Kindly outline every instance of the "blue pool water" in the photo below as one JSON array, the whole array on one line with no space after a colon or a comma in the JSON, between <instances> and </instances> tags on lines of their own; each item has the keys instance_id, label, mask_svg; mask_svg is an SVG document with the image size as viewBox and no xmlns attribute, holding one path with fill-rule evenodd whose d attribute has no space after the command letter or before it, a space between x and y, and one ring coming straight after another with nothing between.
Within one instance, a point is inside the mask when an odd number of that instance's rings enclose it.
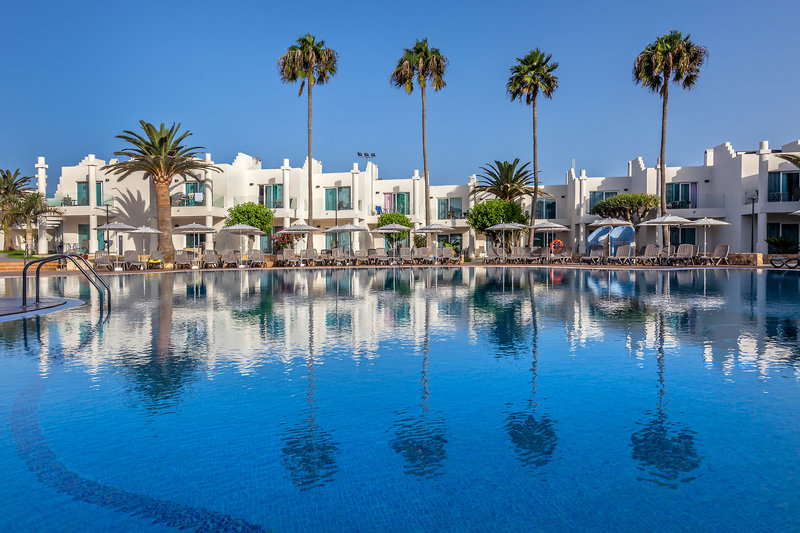
<instances>
[{"instance_id":1,"label":"blue pool water","mask_svg":"<svg viewBox=\"0 0 800 533\"><path fill-rule=\"evenodd\" d=\"M66 311L0 325L0 531L171 531L181 527L203 531L474 531L655 530L800 531L800 344L800 278L796 272L701 270L667 272L467 267L463 268L326 270L155 274L111 277L114 310L106 317L90 287L78 278L47 278L43 294L85 298L88 303ZM18 294L19 281L0 279L0 296Z\"/></svg>"}]
</instances>

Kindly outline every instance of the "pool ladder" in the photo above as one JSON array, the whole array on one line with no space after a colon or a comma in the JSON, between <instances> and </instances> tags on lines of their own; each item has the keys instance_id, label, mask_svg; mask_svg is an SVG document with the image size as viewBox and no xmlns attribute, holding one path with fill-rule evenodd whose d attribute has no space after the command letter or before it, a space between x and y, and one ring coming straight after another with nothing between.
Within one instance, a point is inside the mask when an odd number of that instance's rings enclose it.
<instances>
[{"instance_id":1,"label":"pool ladder","mask_svg":"<svg viewBox=\"0 0 800 533\"><path fill-rule=\"evenodd\" d=\"M111 309L111 293L108 284L101 278L97 272L84 257L75 253L61 253L38 259L28 262L24 267L22 275L22 308L26 307L27 303L27 271L32 265L37 264L35 275L35 302L40 303L40 275L42 266L47 263L55 261L70 260L86 278L97 290L100 296L102 310L104 296L107 296L107 308L110 313ZM81 263L85 266L88 271L84 269Z\"/></svg>"}]
</instances>

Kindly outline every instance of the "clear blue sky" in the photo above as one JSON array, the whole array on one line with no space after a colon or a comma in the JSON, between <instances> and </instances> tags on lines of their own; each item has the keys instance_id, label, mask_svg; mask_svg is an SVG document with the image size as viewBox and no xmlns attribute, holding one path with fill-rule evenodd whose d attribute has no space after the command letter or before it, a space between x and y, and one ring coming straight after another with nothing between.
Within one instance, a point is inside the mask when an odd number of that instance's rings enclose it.
<instances>
[{"instance_id":1,"label":"clear blue sky","mask_svg":"<svg viewBox=\"0 0 800 533\"><path fill-rule=\"evenodd\" d=\"M633 57L657 36L672 29L690 32L694 41L709 48L710 58L695 90L671 92L667 154L669 164L701 164L703 149L730 140L736 149L752 149L764 138L774 146L800 138L800 26L800 1L669 2L432 2L428 3L334 2L159 2L8 2L4 5L0 97L0 168L18 168L32 175L36 156L47 156L51 190L63 165L74 165L89 152L106 159L123 144L113 136L145 119L152 122L181 122L219 163L230 162L238 151L262 157L265 167L278 167L285 156L299 166L306 153L306 99L297 97L298 86L281 84L275 61L300 34L312 32L340 53L339 72L329 85L314 91L314 155L330 171L349 169L358 151L375 151L383 178L402 178L422 167L419 93L407 94L390 86L388 78L403 48L412 46L416 37L426 37L450 59L445 90L428 98L429 158L432 184L462 183L483 164L496 159L532 159L530 108L509 100L504 91L510 65L531 48L541 47L558 61L559 88L552 100L539 103L540 166L544 183L560 183L573 158L592 175L624 175L627 161L640 155L653 166L659 149L660 100L630 81Z\"/></svg>"}]
</instances>

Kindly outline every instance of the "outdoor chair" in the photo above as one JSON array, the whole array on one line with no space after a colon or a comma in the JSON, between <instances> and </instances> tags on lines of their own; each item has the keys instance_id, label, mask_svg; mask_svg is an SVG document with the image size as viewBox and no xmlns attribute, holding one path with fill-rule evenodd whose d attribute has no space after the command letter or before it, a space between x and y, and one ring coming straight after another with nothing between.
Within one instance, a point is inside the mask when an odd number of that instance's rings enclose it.
<instances>
[{"instance_id":1,"label":"outdoor chair","mask_svg":"<svg viewBox=\"0 0 800 533\"><path fill-rule=\"evenodd\" d=\"M354 250L353 263L354 265L365 264L370 264L367 256L367 251L363 250Z\"/></svg>"},{"instance_id":2,"label":"outdoor chair","mask_svg":"<svg viewBox=\"0 0 800 533\"><path fill-rule=\"evenodd\" d=\"M368 264L376 264L377 256L377 251L375 248L371 248L367 250L367 256Z\"/></svg>"},{"instance_id":3,"label":"outdoor chair","mask_svg":"<svg viewBox=\"0 0 800 533\"><path fill-rule=\"evenodd\" d=\"M148 259L147 264L147 268L152 269L158 269L163 268L164 264L164 260L162 252L156 250L151 253Z\"/></svg>"},{"instance_id":4,"label":"outdoor chair","mask_svg":"<svg viewBox=\"0 0 800 533\"><path fill-rule=\"evenodd\" d=\"M525 263L531 264L540 263L541 259L542 247L540 246L533 246L527 249L527 257L525 257Z\"/></svg>"},{"instance_id":5,"label":"outdoor chair","mask_svg":"<svg viewBox=\"0 0 800 533\"><path fill-rule=\"evenodd\" d=\"M222 254L221 267L224 268L229 265L231 265L238 268L239 262L234 251L229 249L230 250L224 250Z\"/></svg>"},{"instance_id":6,"label":"outdoor chair","mask_svg":"<svg viewBox=\"0 0 800 533\"><path fill-rule=\"evenodd\" d=\"M216 252L212 250L204 250L202 254L201 260L200 264L201 268L219 268L219 258Z\"/></svg>"},{"instance_id":7,"label":"outdoor chair","mask_svg":"<svg viewBox=\"0 0 800 533\"><path fill-rule=\"evenodd\" d=\"M109 251L97 251L94 255L94 268L98 269L102 267L108 268L108 270L113 270L113 265L111 261Z\"/></svg>"},{"instance_id":8,"label":"outdoor chair","mask_svg":"<svg viewBox=\"0 0 800 533\"><path fill-rule=\"evenodd\" d=\"M191 268L191 260L187 251L185 250L176 250L175 255L173 266L173 270L186 265L187 268Z\"/></svg>"},{"instance_id":9,"label":"outdoor chair","mask_svg":"<svg viewBox=\"0 0 800 533\"><path fill-rule=\"evenodd\" d=\"M484 263L491 264L498 264L502 262L502 258L497 249L498 248L493 246L487 250L487 255L485 259L484 258Z\"/></svg>"},{"instance_id":10,"label":"outdoor chair","mask_svg":"<svg viewBox=\"0 0 800 533\"><path fill-rule=\"evenodd\" d=\"M507 257L507 263L522 263L526 258L522 247L515 246L511 248L511 252Z\"/></svg>"},{"instance_id":11,"label":"outdoor chair","mask_svg":"<svg viewBox=\"0 0 800 533\"><path fill-rule=\"evenodd\" d=\"M298 267L302 265L302 261L300 257L291 249L284 249L285 265L288 266Z\"/></svg>"},{"instance_id":12,"label":"outdoor chair","mask_svg":"<svg viewBox=\"0 0 800 533\"><path fill-rule=\"evenodd\" d=\"M690 244L680 244L675 255L670 257L666 258L666 262L672 265L682 263L687 266L692 261L694 254L694 246Z\"/></svg>"},{"instance_id":13,"label":"outdoor chair","mask_svg":"<svg viewBox=\"0 0 800 533\"><path fill-rule=\"evenodd\" d=\"M454 249L449 247L442 248L442 261L447 263L458 264L460 261L460 257L456 255Z\"/></svg>"},{"instance_id":14,"label":"outdoor chair","mask_svg":"<svg viewBox=\"0 0 800 533\"><path fill-rule=\"evenodd\" d=\"M418 264L422 264L428 261L428 258L430 254L429 249L425 247L414 248L413 255L413 260Z\"/></svg>"},{"instance_id":15,"label":"outdoor chair","mask_svg":"<svg viewBox=\"0 0 800 533\"><path fill-rule=\"evenodd\" d=\"M383 248L379 248L375 250L376 254L375 259L375 263L373 264L378 264L387 265L390 263L391 259L388 255L386 250Z\"/></svg>"},{"instance_id":16,"label":"outdoor chair","mask_svg":"<svg viewBox=\"0 0 800 533\"><path fill-rule=\"evenodd\" d=\"M603 246L596 246L592 247L588 256L581 257L580 263L595 264L600 264L606 256Z\"/></svg>"},{"instance_id":17,"label":"outdoor chair","mask_svg":"<svg viewBox=\"0 0 800 533\"><path fill-rule=\"evenodd\" d=\"M140 261L138 257L138 252L134 250L129 250L124 252L123 257L123 268L126 270L131 270L135 268L139 270L144 270L146 265L144 261Z\"/></svg>"},{"instance_id":18,"label":"outdoor chair","mask_svg":"<svg viewBox=\"0 0 800 533\"><path fill-rule=\"evenodd\" d=\"M248 261L248 266L253 267L259 266L262 267L266 266L264 255L262 251L257 249L249 249L247 253Z\"/></svg>"},{"instance_id":19,"label":"outdoor chair","mask_svg":"<svg viewBox=\"0 0 800 533\"><path fill-rule=\"evenodd\" d=\"M609 264L630 264L633 257L633 248L629 245L619 245L616 249L614 257L609 257L608 260Z\"/></svg>"},{"instance_id":20,"label":"outdoor chair","mask_svg":"<svg viewBox=\"0 0 800 533\"><path fill-rule=\"evenodd\" d=\"M337 247L331 250L331 264L336 265L345 265L347 262L347 258L344 254L342 249Z\"/></svg>"},{"instance_id":21,"label":"outdoor chair","mask_svg":"<svg viewBox=\"0 0 800 533\"><path fill-rule=\"evenodd\" d=\"M649 244L644 247L643 252L638 256L634 257L632 262L635 263L648 264L655 265L659 258L658 255L658 247L654 244Z\"/></svg>"},{"instance_id":22,"label":"outdoor chair","mask_svg":"<svg viewBox=\"0 0 800 533\"><path fill-rule=\"evenodd\" d=\"M670 245L664 250L659 253L659 263L662 264L669 262L669 259L675 255L675 249L674 245Z\"/></svg>"},{"instance_id":23,"label":"outdoor chair","mask_svg":"<svg viewBox=\"0 0 800 533\"><path fill-rule=\"evenodd\" d=\"M564 246L559 252L555 253L550 257L550 261L553 263L567 264L572 262L572 256L570 252Z\"/></svg>"},{"instance_id":24,"label":"outdoor chair","mask_svg":"<svg viewBox=\"0 0 800 533\"><path fill-rule=\"evenodd\" d=\"M726 265L730 264L728 260L729 249L729 245L721 244L716 246L713 252L710 256L700 256L699 261L703 264L710 264L718 267L723 261ZM784 261L784 265L790 268L797 268L797 260L793 259L789 259ZM794 261L794 266L790 265L788 261ZM775 259L784 259L782 258L772 258ZM774 262L772 266L776 266Z\"/></svg>"},{"instance_id":25,"label":"outdoor chair","mask_svg":"<svg viewBox=\"0 0 800 533\"><path fill-rule=\"evenodd\" d=\"M695 264L699 264L700 254L700 246L698 245L693 245L692 263Z\"/></svg>"},{"instance_id":26,"label":"outdoor chair","mask_svg":"<svg viewBox=\"0 0 800 533\"><path fill-rule=\"evenodd\" d=\"M400 265L404 264L413 265L413 259L410 247L400 247Z\"/></svg>"},{"instance_id":27,"label":"outdoor chair","mask_svg":"<svg viewBox=\"0 0 800 533\"><path fill-rule=\"evenodd\" d=\"M316 265L324 265L326 260L319 256L317 250L313 248L309 248L306 252L305 260L309 266Z\"/></svg>"}]
</instances>

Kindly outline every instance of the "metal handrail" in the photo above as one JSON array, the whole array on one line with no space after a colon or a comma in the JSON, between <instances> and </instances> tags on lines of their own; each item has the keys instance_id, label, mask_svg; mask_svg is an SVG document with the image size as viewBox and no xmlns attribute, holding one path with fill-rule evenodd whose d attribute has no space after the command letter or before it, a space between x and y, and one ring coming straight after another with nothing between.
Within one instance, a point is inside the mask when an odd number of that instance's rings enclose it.
<instances>
[{"instance_id":1,"label":"metal handrail","mask_svg":"<svg viewBox=\"0 0 800 533\"><path fill-rule=\"evenodd\" d=\"M39 304L40 298L40 275L41 267L47 263L64 259L69 259L86 278L97 290L101 299L101 309L102 307L102 300L107 292L108 298L108 310L110 313L111 307L111 292L109 287L105 281L101 278L97 272L82 256L72 253L66 254L57 254L28 262L25 266L22 275L23 279L22 288L22 306L25 307L27 303L27 269L37 263L35 278L36 283L35 298L35 302ZM103 290L76 259L80 259L105 289L106 293Z\"/></svg>"}]
</instances>

